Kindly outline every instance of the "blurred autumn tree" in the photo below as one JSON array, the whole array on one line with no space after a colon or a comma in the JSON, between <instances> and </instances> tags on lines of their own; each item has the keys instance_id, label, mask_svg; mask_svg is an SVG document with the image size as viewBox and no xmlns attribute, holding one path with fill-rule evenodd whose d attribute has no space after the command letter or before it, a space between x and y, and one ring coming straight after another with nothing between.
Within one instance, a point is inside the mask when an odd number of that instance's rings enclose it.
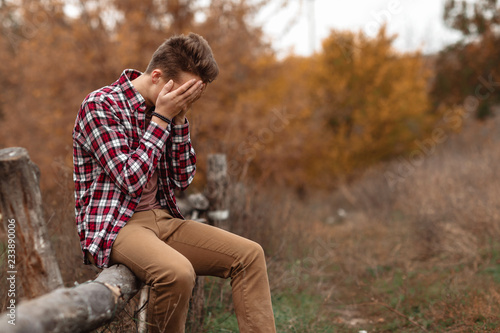
<instances>
[{"instance_id":1,"label":"blurred autumn tree","mask_svg":"<svg viewBox=\"0 0 500 333\"><path fill-rule=\"evenodd\" d=\"M431 94L435 108L450 108L456 105L462 105L467 95L475 96L479 102L476 114L476 118L483 119L493 115L492 108L500 102L500 62L500 37L499 33L500 23L500 6L496 0L480 0L472 2L448 0L445 5L445 11L444 18L447 25L461 32L464 36L463 40L440 52L436 62L436 76Z\"/></svg>"},{"instance_id":2,"label":"blurred autumn tree","mask_svg":"<svg viewBox=\"0 0 500 333\"><path fill-rule=\"evenodd\" d=\"M232 171L246 176L249 171L252 179L264 182L276 182L303 188L309 186L329 187L334 185L337 178L412 149L416 138L426 134L435 122L435 116L430 112L427 93L428 74L424 68L420 54L397 54L391 45L393 38L387 37L383 28L375 39L370 39L361 33L339 32L334 31L324 42L321 52L307 58L291 56L277 63L272 57L262 59L255 87L251 90L240 93L235 111L236 116L230 137L238 139L238 132L247 133L242 141L236 141L232 147Z\"/></svg>"},{"instance_id":3,"label":"blurred autumn tree","mask_svg":"<svg viewBox=\"0 0 500 333\"><path fill-rule=\"evenodd\" d=\"M361 168L406 152L414 146L415 138L424 135L434 122L434 117L430 114L426 87L429 74L424 68L420 54L398 54L392 46L393 37L388 37L383 27L376 38L370 39L362 33L341 32L333 34L323 42L323 52L318 57L318 65L315 76L312 105L317 118L322 119L322 132L324 136L327 166L322 166L322 173L328 173L328 169L342 175L353 169Z\"/></svg>"},{"instance_id":4,"label":"blurred autumn tree","mask_svg":"<svg viewBox=\"0 0 500 333\"><path fill-rule=\"evenodd\" d=\"M252 24L254 15L271 0L254 1L228 0L196 1L120 0L84 0L4 1L0 3L0 45L4 51L0 55L0 113L0 147L21 146L28 148L32 158L43 170L42 187L57 194L62 173L71 174L72 162L71 132L79 104L89 92L114 81L125 68L145 69L152 53L163 40L173 34L193 31L204 36L210 44L221 69L220 76L209 88L190 116L193 140L198 153L200 173L196 180L201 187L203 183L204 158L208 153L221 152L228 154L230 175L235 180L250 179L255 182L290 185L301 188L313 185L327 187L332 185L337 177L401 153L411 148L413 141L431 126L433 117L429 114L426 90L427 74L423 69L421 56L417 54L398 54L391 47L392 40L383 30L373 40L360 33L334 32L324 42L322 51L310 57L289 56L284 59L278 59L265 39L261 28ZM70 179L62 185L72 189Z\"/></svg>"}]
</instances>

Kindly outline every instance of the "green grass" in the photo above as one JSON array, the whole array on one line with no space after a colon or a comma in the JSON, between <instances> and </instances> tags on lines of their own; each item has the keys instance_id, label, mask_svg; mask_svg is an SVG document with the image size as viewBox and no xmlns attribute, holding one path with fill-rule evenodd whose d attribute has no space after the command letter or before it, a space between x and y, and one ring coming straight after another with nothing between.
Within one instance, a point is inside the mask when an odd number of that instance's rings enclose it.
<instances>
[{"instance_id":1,"label":"green grass","mask_svg":"<svg viewBox=\"0 0 500 333\"><path fill-rule=\"evenodd\" d=\"M333 322L333 318L328 318L324 312L323 305L323 301L321 297L310 291L306 290L300 293L284 292L274 296L273 301L273 307L275 315L276 324L278 332L318 332L327 333L334 332Z\"/></svg>"},{"instance_id":2,"label":"green grass","mask_svg":"<svg viewBox=\"0 0 500 333\"><path fill-rule=\"evenodd\" d=\"M310 290L304 290L299 292L283 290L273 294L273 307L277 330L279 332L302 333L330 333L336 331L331 318L329 318L323 310L323 301L321 295L316 294ZM230 295L231 291L228 283L221 283L216 280L209 278L205 287L207 292L213 296L206 300L206 312L205 325L206 333L239 332L236 317L230 303ZM222 294L224 301L219 301ZM215 294L214 289L218 291Z\"/></svg>"}]
</instances>

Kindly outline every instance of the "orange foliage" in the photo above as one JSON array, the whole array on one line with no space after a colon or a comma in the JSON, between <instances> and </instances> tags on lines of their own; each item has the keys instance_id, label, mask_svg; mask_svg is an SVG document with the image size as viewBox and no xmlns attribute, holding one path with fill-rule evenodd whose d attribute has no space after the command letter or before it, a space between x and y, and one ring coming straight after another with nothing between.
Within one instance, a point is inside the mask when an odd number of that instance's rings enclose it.
<instances>
[{"instance_id":1,"label":"orange foliage","mask_svg":"<svg viewBox=\"0 0 500 333\"><path fill-rule=\"evenodd\" d=\"M424 69L422 58L419 54L397 54L391 46L392 38L387 36L383 27L375 39L370 39L361 33L356 34L348 32L334 33L323 42L323 53L319 54L314 81L315 86L313 104L318 117L323 121L322 126L323 136L328 153L325 157L334 173L341 174L393 157L406 151L412 147L415 139L425 133L434 120L430 113L426 87L429 74Z\"/></svg>"}]
</instances>

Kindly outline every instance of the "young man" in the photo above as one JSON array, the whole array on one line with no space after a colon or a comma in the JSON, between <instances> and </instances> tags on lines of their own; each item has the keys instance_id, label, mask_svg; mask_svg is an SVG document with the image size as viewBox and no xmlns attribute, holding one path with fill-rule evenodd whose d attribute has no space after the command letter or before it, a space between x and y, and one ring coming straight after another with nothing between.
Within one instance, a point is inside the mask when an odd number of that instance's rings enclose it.
<instances>
[{"instance_id":1,"label":"young man","mask_svg":"<svg viewBox=\"0 0 500 333\"><path fill-rule=\"evenodd\" d=\"M83 102L77 116L73 133L76 221L85 263L105 267L115 264L125 264L139 278L151 287L148 308L148 332L183 332L196 275L208 275L231 279L234 306L241 332L275 332L275 327L264 253L258 244L220 229L184 219L177 208L173 188L185 189L194 178L196 157L191 143L186 115L192 104L200 98L207 84L218 76L218 68L207 41L195 34L172 36L156 50L144 74L134 70L125 70L117 81L88 95Z\"/></svg>"}]
</instances>

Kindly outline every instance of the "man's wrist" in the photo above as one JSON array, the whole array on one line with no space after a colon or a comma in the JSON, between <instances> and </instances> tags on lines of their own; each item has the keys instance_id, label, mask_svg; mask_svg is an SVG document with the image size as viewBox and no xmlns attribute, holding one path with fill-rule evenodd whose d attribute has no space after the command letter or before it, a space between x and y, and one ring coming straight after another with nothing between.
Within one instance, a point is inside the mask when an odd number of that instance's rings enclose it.
<instances>
[{"instance_id":1,"label":"man's wrist","mask_svg":"<svg viewBox=\"0 0 500 333\"><path fill-rule=\"evenodd\" d=\"M177 116L175 117L174 117L172 122L174 126L175 125L184 125L186 122L186 117L184 116Z\"/></svg>"},{"instance_id":2,"label":"man's wrist","mask_svg":"<svg viewBox=\"0 0 500 333\"><path fill-rule=\"evenodd\" d=\"M186 115L191 109L191 107L187 107L184 109L178 114L172 119L173 125L184 125L186 122Z\"/></svg>"},{"instance_id":3,"label":"man's wrist","mask_svg":"<svg viewBox=\"0 0 500 333\"><path fill-rule=\"evenodd\" d=\"M156 117L157 119L155 122L159 123L157 120L160 120L162 122L167 126L172 123L172 120L156 112L153 112L152 114L153 118ZM159 124L162 125L164 124Z\"/></svg>"}]
</instances>

